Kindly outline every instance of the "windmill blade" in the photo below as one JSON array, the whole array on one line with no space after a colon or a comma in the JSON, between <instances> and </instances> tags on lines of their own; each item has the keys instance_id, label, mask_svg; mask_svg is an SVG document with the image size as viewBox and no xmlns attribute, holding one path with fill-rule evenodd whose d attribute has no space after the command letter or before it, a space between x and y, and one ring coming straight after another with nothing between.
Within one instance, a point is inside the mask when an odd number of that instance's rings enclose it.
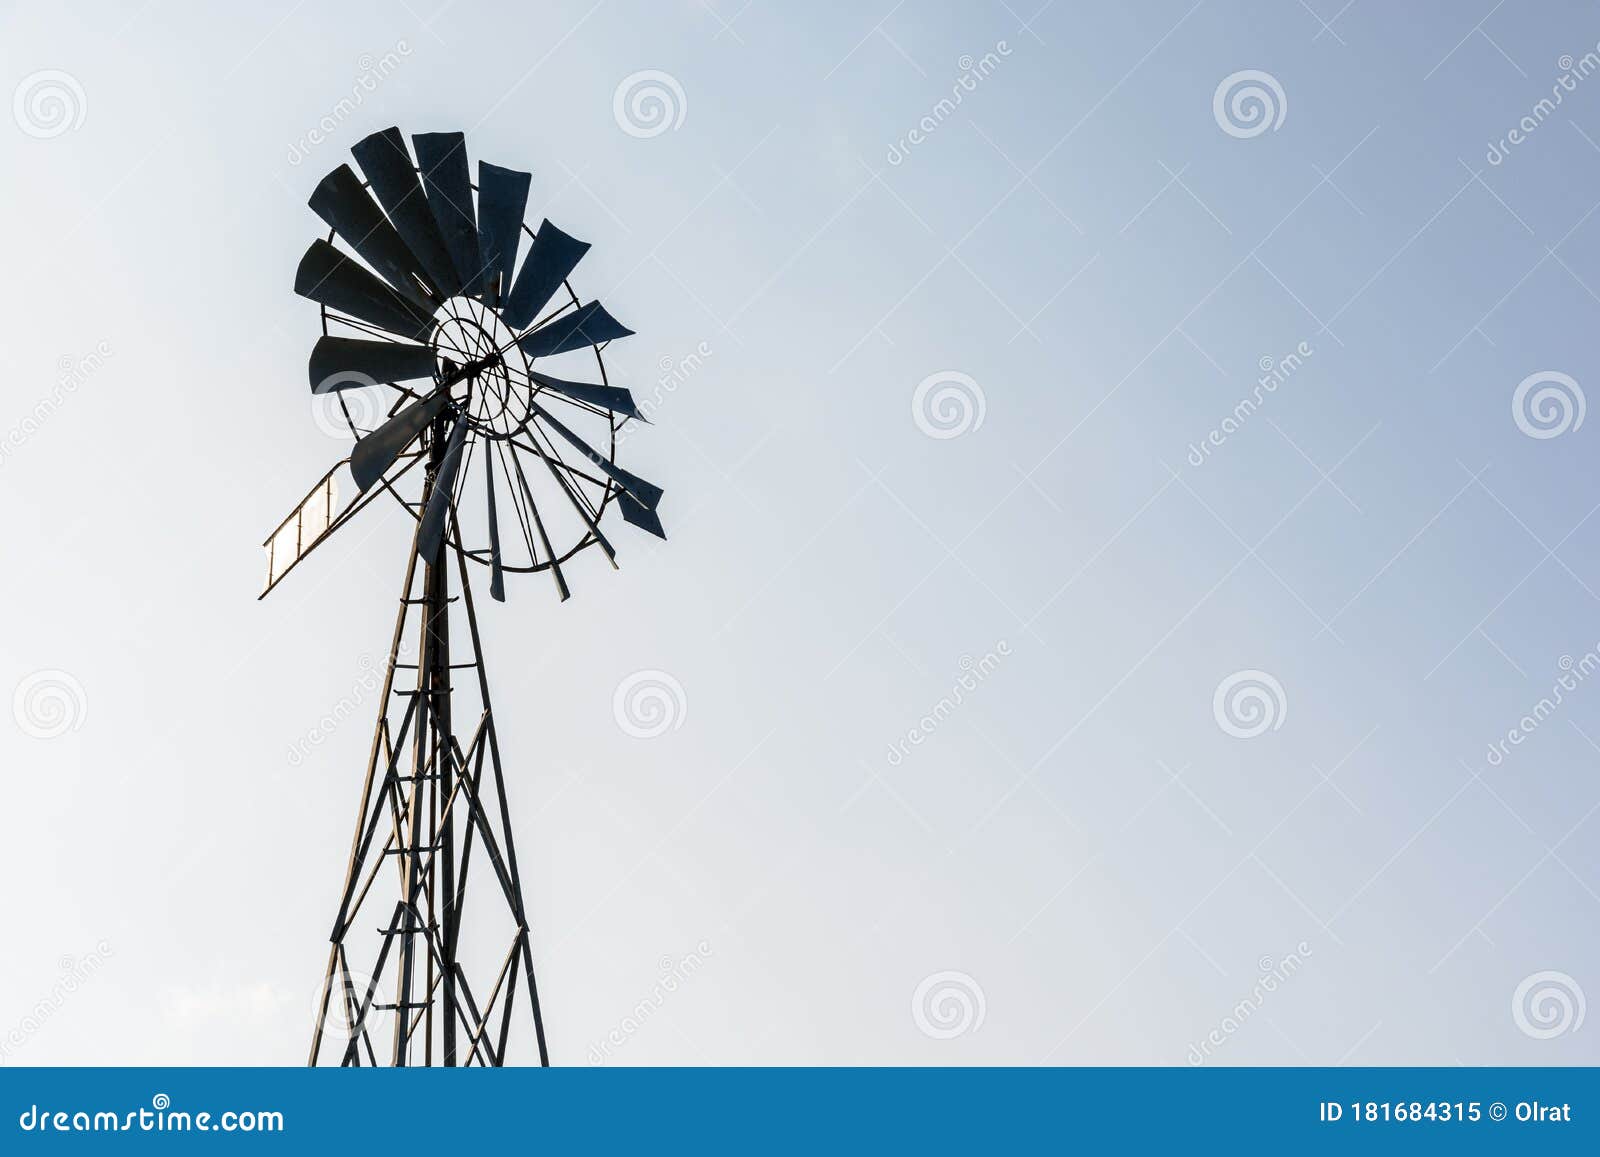
<instances>
[{"instance_id":1,"label":"windmill blade","mask_svg":"<svg viewBox=\"0 0 1600 1157\"><path fill-rule=\"evenodd\" d=\"M367 136L352 148L352 152L398 234L425 269L431 289L438 298L452 296L460 291L460 285L449 253L423 193L402 135L396 126Z\"/></svg>"},{"instance_id":2,"label":"windmill blade","mask_svg":"<svg viewBox=\"0 0 1600 1157\"><path fill-rule=\"evenodd\" d=\"M395 289L420 310L431 314L433 307L418 286L432 290L422 264L406 245L348 165L340 165L320 182L307 204Z\"/></svg>"},{"instance_id":3,"label":"windmill blade","mask_svg":"<svg viewBox=\"0 0 1600 1157\"><path fill-rule=\"evenodd\" d=\"M308 370L313 393L323 393L381 383L392 383L433 377L436 363L434 352L428 347L409 344L326 336L317 341L311 354Z\"/></svg>"},{"instance_id":4,"label":"windmill blade","mask_svg":"<svg viewBox=\"0 0 1600 1157\"><path fill-rule=\"evenodd\" d=\"M537 414L600 470L636 499L641 506L654 510L663 495L662 489L618 466L597 452L578 436L536 403L530 403L532 410Z\"/></svg>"},{"instance_id":5,"label":"windmill blade","mask_svg":"<svg viewBox=\"0 0 1600 1157\"><path fill-rule=\"evenodd\" d=\"M531 174L507 169L480 160L479 164L478 225L479 252L483 265L483 286L485 301L495 307L510 291L525 210L531 184Z\"/></svg>"},{"instance_id":6,"label":"windmill blade","mask_svg":"<svg viewBox=\"0 0 1600 1157\"><path fill-rule=\"evenodd\" d=\"M618 506L624 520L630 524L642 528L664 540L666 536L658 515L654 510L647 508L635 501L629 493L625 491L618 494Z\"/></svg>"},{"instance_id":7,"label":"windmill blade","mask_svg":"<svg viewBox=\"0 0 1600 1157\"><path fill-rule=\"evenodd\" d=\"M573 382L530 371L531 379L542 387L571 398L633 418L645 420L637 408L631 393L625 388L594 384Z\"/></svg>"},{"instance_id":8,"label":"windmill blade","mask_svg":"<svg viewBox=\"0 0 1600 1157\"><path fill-rule=\"evenodd\" d=\"M442 410L449 400L448 393L441 391L400 411L370 434L357 441L352 451L350 462L352 477L360 490L365 491L380 479L401 453L429 424Z\"/></svg>"},{"instance_id":9,"label":"windmill blade","mask_svg":"<svg viewBox=\"0 0 1600 1157\"><path fill-rule=\"evenodd\" d=\"M490 542L490 559L491 575L490 590L491 598L499 602L505 602L504 580L494 478L495 466L492 448L486 445L483 457L487 486L487 513Z\"/></svg>"},{"instance_id":10,"label":"windmill blade","mask_svg":"<svg viewBox=\"0 0 1600 1157\"><path fill-rule=\"evenodd\" d=\"M429 562L437 558L441 547L451 506L454 483L460 466L468 423L465 414L458 417L449 437L418 532L417 549L419 557Z\"/></svg>"},{"instance_id":11,"label":"windmill blade","mask_svg":"<svg viewBox=\"0 0 1600 1157\"><path fill-rule=\"evenodd\" d=\"M298 267L294 289L297 294L372 324L383 330L416 340L424 340L432 330L432 319L421 315L392 289L325 241L317 239L307 251Z\"/></svg>"},{"instance_id":12,"label":"windmill blade","mask_svg":"<svg viewBox=\"0 0 1600 1157\"><path fill-rule=\"evenodd\" d=\"M520 273L508 297L503 313L504 322L514 329L521 329L531 323L545 307L590 247L589 243L572 238L554 226L547 218L541 223Z\"/></svg>"},{"instance_id":13,"label":"windmill blade","mask_svg":"<svg viewBox=\"0 0 1600 1157\"><path fill-rule=\"evenodd\" d=\"M481 297L483 269L472 197L469 165L463 133L416 133L412 138L428 202L462 286L461 293Z\"/></svg>"},{"instance_id":14,"label":"windmill blade","mask_svg":"<svg viewBox=\"0 0 1600 1157\"><path fill-rule=\"evenodd\" d=\"M615 320L598 301L594 301L565 316L557 319L520 339L517 344L531 358L553 355L599 344L630 335L634 332Z\"/></svg>"}]
</instances>

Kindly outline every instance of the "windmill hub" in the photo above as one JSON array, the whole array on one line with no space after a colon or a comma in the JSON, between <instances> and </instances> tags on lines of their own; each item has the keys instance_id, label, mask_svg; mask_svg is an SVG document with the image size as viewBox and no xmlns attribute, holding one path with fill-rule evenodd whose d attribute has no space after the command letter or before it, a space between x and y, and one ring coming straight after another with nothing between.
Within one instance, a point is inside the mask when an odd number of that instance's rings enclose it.
<instances>
[{"instance_id":1,"label":"windmill hub","mask_svg":"<svg viewBox=\"0 0 1600 1157\"><path fill-rule=\"evenodd\" d=\"M471 298L452 298L438 311L430 343L440 356L440 379L449 376L451 366L466 364L470 369L466 389L455 392L456 401L465 403L475 433L504 440L524 432L532 416L531 400L535 391L529 376L530 362L515 345L517 334L503 323L496 311Z\"/></svg>"}]
</instances>

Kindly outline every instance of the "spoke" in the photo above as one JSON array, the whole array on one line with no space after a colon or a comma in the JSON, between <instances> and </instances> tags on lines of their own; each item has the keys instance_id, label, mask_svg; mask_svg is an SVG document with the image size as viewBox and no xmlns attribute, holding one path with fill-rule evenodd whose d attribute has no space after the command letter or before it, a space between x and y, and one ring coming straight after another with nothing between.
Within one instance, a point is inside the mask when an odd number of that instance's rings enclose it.
<instances>
[{"instance_id":1,"label":"spoke","mask_svg":"<svg viewBox=\"0 0 1600 1157\"><path fill-rule=\"evenodd\" d=\"M614 569L618 569L615 552L582 499L548 456L535 446L530 448L546 466L555 480L562 489L608 558Z\"/></svg>"},{"instance_id":2,"label":"spoke","mask_svg":"<svg viewBox=\"0 0 1600 1157\"><path fill-rule=\"evenodd\" d=\"M500 471L506 482L528 555L530 566L536 566L539 561L539 556L533 540L533 529L525 509L523 497L510 468L506 464L506 450L497 444L495 450L499 461Z\"/></svg>"},{"instance_id":3,"label":"spoke","mask_svg":"<svg viewBox=\"0 0 1600 1157\"><path fill-rule=\"evenodd\" d=\"M544 450L547 460L558 466L570 475L586 479L601 487L602 493L601 503L598 508L581 487L573 485L572 490L582 501L589 514L598 521L606 498L610 493L608 484L603 480L588 476L567 462L548 434L544 434L544 444L538 448Z\"/></svg>"},{"instance_id":4,"label":"spoke","mask_svg":"<svg viewBox=\"0 0 1600 1157\"><path fill-rule=\"evenodd\" d=\"M561 456L559 451L552 446L547 449L526 444L513 438L508 441L514 446L539 457L554 460L554 464L573 476L606 490L610 485L607 480L589 474L566 462ZM530 425L529 430L543 433ZM592 505L589 509L594 512Z\"/></svg>"},{"instance_id":5,"label":"spoke","mask_svg":"<svg viewBox=\"0 0 1600 1157\"><path fill-rule=\"evenodd\" d=\"M472 360L471 354L455 341L456 334L451 333L446 326L440 326L437 331L441 340L449 344L453 352L457 353L464 362ZM457 310L457 298L452 297L445 302L445 309L452 321L456 322L459 331L463 320Z\"/></svg>"},{"instance_id":6,"label":"spoke","mask_svg":"<svg viewBox=\"0 0 1600 1157\"><path fill-rule=\"evenodd\" d=\"M546 423L570 445L618 486L627 492L642 506L649 509L655 509L663 495L661 488L629 472L602 455L537 403L530 403L533 413Z\"/></svg>"},{"instance_id":7,"label":"spoke","mask_svg":"<svg viewBox=\"0 0 1600 1157\"><path fill-rule=\"evenodd\" d=\"M375 338L389 342L396 343L410 340L399 337L393 333L359 319L345 314L331 307L327 307L328 320L342 324Z\"/></svg>"},{"instance_id":8,"label":"spoke","mask_svg":"<svg viewBox=\"0 0 1600 1157\"><path fill-rule=\"evenodd\" d=\"M534 381L525 371L507 364L508 375L517 377L532 396L542 398L547 401L556 401L595 416L610 421L612 416L616 411L552 390Z\"/></svg>"},{"instance_id":9,"label":"spoke","mask_svg":"<svg viewBox=\"0 0 1600 1157\"><path fill-rule=\"evenodd\" d=\"M550 542L537 507L514 449L511 450L511 457L516 469L518 480L527 498L529 510L550 564L549 568L553 574L561 601L566 601L570 596L570 591Z\"/></svg>"}]
</instances>

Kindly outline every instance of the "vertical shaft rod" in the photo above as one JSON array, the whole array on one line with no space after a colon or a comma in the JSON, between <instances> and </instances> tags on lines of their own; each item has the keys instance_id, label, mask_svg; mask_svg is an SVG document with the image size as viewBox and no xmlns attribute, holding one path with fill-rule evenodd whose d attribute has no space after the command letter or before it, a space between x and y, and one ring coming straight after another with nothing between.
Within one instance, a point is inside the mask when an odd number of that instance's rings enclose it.
<instances>
[{"instance_id":1,"label":"vertical shaft rod","mask_svg":"<svg viewBox=\"0 0 1600 1157\"><path fill-rule=\"evenodd\" d=\"M439 576L439 612L431 641L436 698L433 716L439 746L435 760L434 800L436 809L441 808L455 786L455 776L465 772L456 766L453 742L452 695L448 604L449 592L448 542L444 542L433 568ZM437 832L438 851L429 858L430 888L435 881L434 866L438 865L438 906L432 909L440 914L441 923L443 1000L442 1004L444 1064L453 1067L458 1063L456 1033L457 985L455 971L456 919L454 807Z\"/></svg>"},{"instance_id":2,"label":"vertical shaft rod","mask_svg":"<svg viewBox=\"0 0 1600 1157\"><path fill-rule=\"evenodd\" d=\"M449 684L436 681L435 634L439 618L447 613L447 604L440 592L447 574L437 558L424 561L424 601L419 654L415 728L413 736L412 780L405 845L400 852L406 867L397 994L396 1020L392 1064L399 1068L408 1065L415 955L415 947L422 890L421 828L427 783L424 777L430 757L439 747L434 707L438 696ZM440 422L432 431L426 477L420 508L424 510L432 494L446 443ZM424 990L429 1001L433 996L430 988ZM442 769L435 763L435 774Z\"/></svg>"}]
</instances>

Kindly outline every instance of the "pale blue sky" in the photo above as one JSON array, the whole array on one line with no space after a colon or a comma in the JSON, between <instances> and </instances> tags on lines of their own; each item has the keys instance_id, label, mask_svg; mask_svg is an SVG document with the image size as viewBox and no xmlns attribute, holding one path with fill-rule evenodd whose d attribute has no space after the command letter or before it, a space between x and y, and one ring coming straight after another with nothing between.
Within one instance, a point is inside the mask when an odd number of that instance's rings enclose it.
<instances>
[{"instance_id":1,"label":"pale blue sky","mask_svg":"<svg viewBox=\"0 0 1600 1157\"><path fill-rule=\"evenodd\" d=\"M1598 994L1600 686L1580 685L1498 766L1485 753L1600 641L1600 523L1593 477L1595 418L1548 439L1526 435L1512 415L1518 383L1550 371L1592 388L1600 267L1600 78L1581 78L1548 113L1533 110L1600 37L1591 5L1076 3L450 3L0 6L0 81L65 93L67 123L22 102L3 123L7 431L59 396L0 456L0 516L13 535L0 686L64 671L72 725L51 739L0 726L10 805L0 915L25 933L0 962L0 1035L19 1025L74 960L109 945L107 960L6 1058L17 1063L301 1061L369 736L370 701L296 766L288 756L385 650L407 542L403 516L376 508L260 605L261 538L345 448L315 424L303 377L317 311L291 292L295 262L320 227L305 198L368 132L465 130L472 156L534 171L532 210L594 244L574 283L639 332L607 353L614 380L650 396L664 361L709 351L623 451L625 464L665 486L666 544L619 526L620 573L588 557L564 606L538 576L484 618L554 1061L579 1064L656 985L662 959L708 949L703 967L614 1053L617 1063L1180 1063L1257 985L1261 961L1300 952L1304 965L1213 1051L1215 1063L1596 1063L1593 1025L1539 1039L1512 1012L1519 985ZM617 727L612 694L634 671L665 670L685 689L681 727L645 740ZM676 80L681 125L640 138L613 117L618 85L644 69ZM1270 674L1276 727L1243 739L1218 726L1213 695L1232 674ZM1277 127L1218 123L1213 96L1241 70L1269 73L1281 92ZM958 437L930 437L912 415L919 382L946 374L984 409ZM919 985L946 972L983 1018L944 1038L912 1015ZM1197 468L1186 457L1301 342L1312 352ZM1006 654L896 763L890 749L1003 642ZM1538 125L1496 165L1486 151L1530 115ZM889 150L928 117L933 127L894 164ZM940 108L985 53L998 64Z\"/></svg>"}]
</instances>

